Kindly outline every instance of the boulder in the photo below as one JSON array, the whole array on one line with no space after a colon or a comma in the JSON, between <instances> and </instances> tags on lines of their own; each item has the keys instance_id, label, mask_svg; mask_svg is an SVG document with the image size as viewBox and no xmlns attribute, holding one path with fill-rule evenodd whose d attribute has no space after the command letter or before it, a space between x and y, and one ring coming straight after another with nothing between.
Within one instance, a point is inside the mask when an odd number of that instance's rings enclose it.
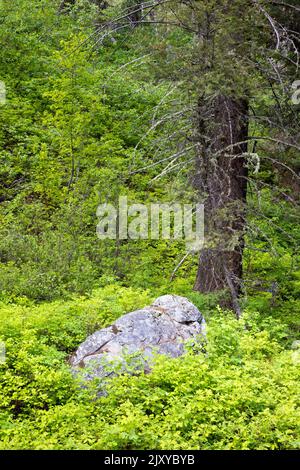
<instances>
[{"instance_id":1,"label":"boulder","mask_svg":"<svg viewBox=\"0 0 300 470\"><path fill-rule=\"evenodd\" d=\"M172 357L178 357L185 352L184 342L189 339L201 334L205 336L206 325L203 316L195 306L185 298L175 295L165 295L155 300L151 305L142 309L126 314L118 319L114 324L90 335L78 348L69 361L74 368L80 367L85 369L85 379L91 379L96 377L102 378L116 373L117 368L119 372L128 371L128 357L131 358L131 367L136 368L143 367L146 372L150 370L150 361L154 352Z\"/></svg>"}]
</instances>

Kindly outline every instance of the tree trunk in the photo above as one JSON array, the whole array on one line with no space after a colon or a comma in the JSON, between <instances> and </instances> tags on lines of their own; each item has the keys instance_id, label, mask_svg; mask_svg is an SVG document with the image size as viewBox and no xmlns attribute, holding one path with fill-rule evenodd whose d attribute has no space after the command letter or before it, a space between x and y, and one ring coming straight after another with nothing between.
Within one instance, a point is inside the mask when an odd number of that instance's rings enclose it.
<instances>
[{"instance_id":1,"label":"tree trunk","mask_svg":"<svg viewBox=\"0 0 300 470\"><path fill-rule=\"evenodd\" d=\"M226 294L221 301L222 305L233 308L239 316L239 312L237 300L241 290L242 268L242 259L244 243L245 215L245 208L247 185L247 171L244 153L247 152L248 124L248 105L247 100L232 97L218 96L209 106L199 101L199 139L201 151L196 160L196 172L194 183L197 189L206 196L205 203L205 247L200 254L199 264L194 289L203 293L222 291Z\"/></svg>"}]
</instances>

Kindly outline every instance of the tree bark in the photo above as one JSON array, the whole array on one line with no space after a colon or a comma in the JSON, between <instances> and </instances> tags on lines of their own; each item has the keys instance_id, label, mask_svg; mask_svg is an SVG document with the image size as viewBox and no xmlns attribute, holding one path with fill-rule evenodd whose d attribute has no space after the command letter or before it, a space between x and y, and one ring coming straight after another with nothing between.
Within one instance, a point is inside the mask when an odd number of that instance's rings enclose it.
<instances>
[{"instance_id":1,"label":"tree bark","mask_svg":"<svg viewBox=\"0 0 300 470\"><path fill-rule=\"evenodd\" d=\"M245 208L247 189L247 168L244 154L247 150L248 126L248 100L233 97L217 96L209 106L199 100L198 118L200 151L196 161L196 172L194 180L194 184L201 193L206 195L205 204L205 247L200 254L199 264L194 289L203 293L222 291L226 293L221 302L224 306L233 308L239 316L237 299L241 291L242 267L242 259L244 244L245 216Z\"/></svg>"}]
</instances>

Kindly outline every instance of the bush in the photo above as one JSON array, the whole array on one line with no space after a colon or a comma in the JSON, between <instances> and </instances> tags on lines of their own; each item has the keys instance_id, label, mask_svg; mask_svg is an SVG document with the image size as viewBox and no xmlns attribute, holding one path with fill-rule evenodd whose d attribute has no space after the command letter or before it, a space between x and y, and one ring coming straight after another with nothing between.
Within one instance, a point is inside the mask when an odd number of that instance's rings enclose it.
<instances>
[{"instance_id":1,"label":"bush","mask_svg":"<svg viewBox=\"0 0 300 470\"><path fill-rule=\"evenodd\" d=\"M254 312L247 312L241 321L237 321L230 312L214 311L208 323L208 340L205 351L194 351L191 347L185 356L175 359L158 356L150 374L141 373L135 376L122 375L111 380L108 386L108 396L95 400L96 387L93 383L87 388L81 389L66 363L67 356L91 332L110 323L121 314L150 303L152 299L149 292L125 288L114 284L98 290L89 298L81 297L67 303L57 302L33 307L25 298L18 303L1 306L0 337L7 347L7 362L1 366L0 391L0 449L263 449L300 449L299 428L299 367L292 350L283 350L282 339L286 327L277 321Z\"/></svg>"}]
</instances>

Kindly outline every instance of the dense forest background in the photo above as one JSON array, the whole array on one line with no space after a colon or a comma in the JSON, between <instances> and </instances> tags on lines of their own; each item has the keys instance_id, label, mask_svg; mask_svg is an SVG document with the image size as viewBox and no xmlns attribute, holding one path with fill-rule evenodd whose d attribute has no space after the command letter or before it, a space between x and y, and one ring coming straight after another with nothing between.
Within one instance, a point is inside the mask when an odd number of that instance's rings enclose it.
<instances>
[{"instance_id":1,"label":"dense forest background","mask_svg":"<svg viewBox=\"0 0 300 470\"><path fill-rule=\"evenodd\" d=\"M299 106L295 84L299 78L299 1L284 2L257 0L118 1L78 0L3 0L0 4L0 81L6 87L0 106L0 339L6 350L6 359L0 363L0 449L299 449L300 280L299 261L299 214L300 180ZM207 346L175 360L159 356L151 374L123 375L110 381L108 395L94 401L95 387L80 388L66 361L86 335L110 324L122 314L149 304L155 297L169 292L187 297L200 309L208 323ZM96 233L98 205L106 202L117 205L120 194L128 197L128 202L148 204L152 202L205 203L205 246L200 253L187 253L184 240L98 240Z\"/></svg>"}]
</instances>

